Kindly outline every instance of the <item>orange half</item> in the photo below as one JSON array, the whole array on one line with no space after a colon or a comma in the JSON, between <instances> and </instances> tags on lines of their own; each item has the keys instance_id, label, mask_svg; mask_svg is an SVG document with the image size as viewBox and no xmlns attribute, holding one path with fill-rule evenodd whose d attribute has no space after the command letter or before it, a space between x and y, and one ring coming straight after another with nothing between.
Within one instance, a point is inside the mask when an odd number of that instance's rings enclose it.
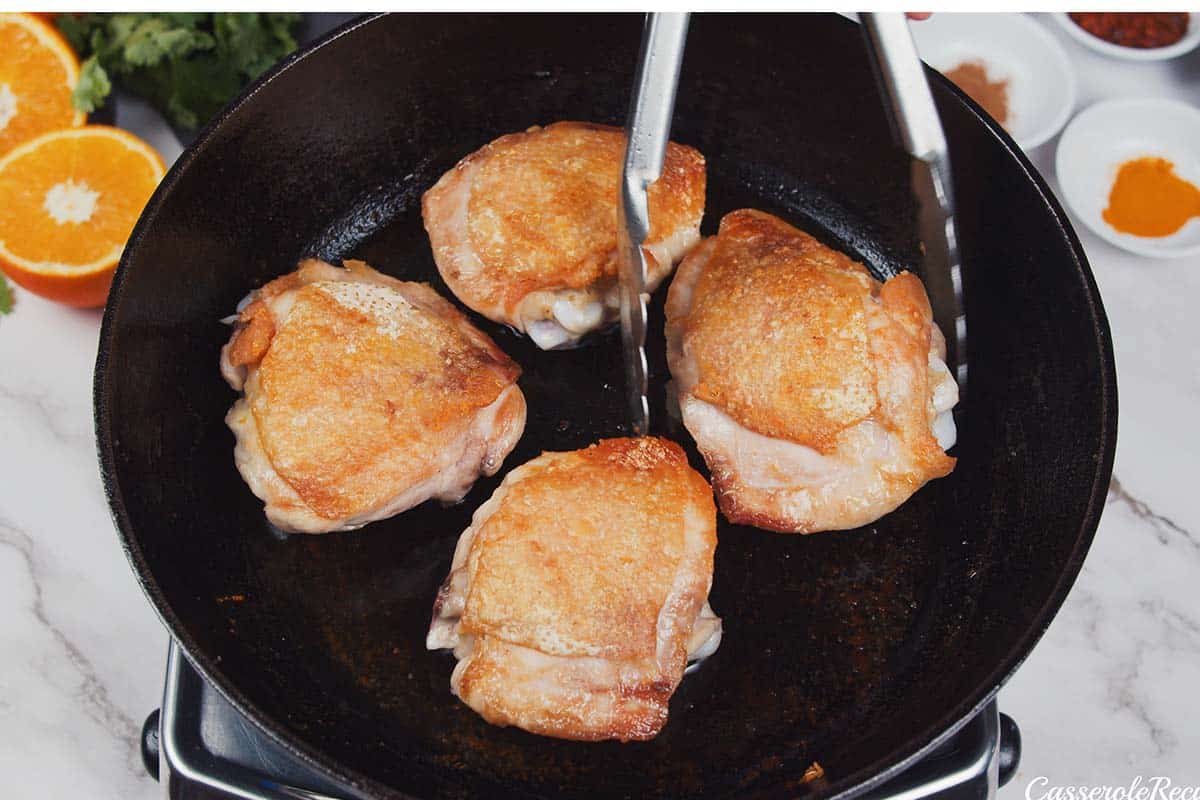
<instances>
[{"instance_id":1,"label":"orange half","mask_svg":"<svg viewBox=\"0 0 1200 800\"><path fill-rule=\"evenodd\" d=\"M48 131L81 126L85 121L85 115L72 107L71 96L79 77L80 66L75 54L59 33L46 22L29 13L0 13L0 157L19 144Z\"/></svg>"},{"instance_id":2,"label":"orange half","mask_svg":"<svg viewBox=\"0 0 1200 800\"><path fill-rule=\"evenodd\" d=\"M116 266L133 226L166 170L160 156L142 140L124 131L106 126L88 126L47 133L19 146L0 158L0 266L14 281L37 294L70 305L87 307L103 305Z\"/></svg>"}]
</instances>

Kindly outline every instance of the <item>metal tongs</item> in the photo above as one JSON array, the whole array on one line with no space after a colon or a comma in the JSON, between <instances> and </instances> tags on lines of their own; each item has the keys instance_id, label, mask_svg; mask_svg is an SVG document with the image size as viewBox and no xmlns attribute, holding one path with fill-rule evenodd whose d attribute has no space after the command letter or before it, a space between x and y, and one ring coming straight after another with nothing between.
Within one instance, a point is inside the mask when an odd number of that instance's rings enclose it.
<instances>
[{"instance_id":1,"label":"metal tongs","mask_svg":"<svg viewBox=\"0 0 1200 800\"><path fill-rule=\"evenodd\" d=\"M651 13L646 16L638 65L626 123L626 143L618 206L618 228L620 311L628 406L633 434L642 435L648 432L647 365L645 353L647 264L643 246L649 234L648 188L661 176L668 141L689 18L688 13Z\"/></svg>"},{"instance_id":2,"label":"metal tongs","mask_svg":"<svg viewBox=\"0 0 1200 800\"><path fill-rule=\"evenodd\" d=\"M918 204L918 225L923 261L921 272L936 320L947 341L947 361L957 377L961 396L966 390L966 331L947 142L905 16L899 13L870 13L860 15L896 134L911 158L912 190ZM689 18L687 13L649 13L646 18L626 126L627 139L618 207L619 267L622 336L628 406L633 433L648 432L647 363L645 354L647 265L643 246L650 230L647 189L661 174L669 135Z\"/></svg>"},{"instance_id":3,"label":"metal tongs","mask_svg":"<svg viewBox=\"0 0 1200 800\"><path fill-rule=\"evenodd\" d=\"M948 144L907 20L902 13L861 13L860 18L879 81L883 90L894 133L911 158L910 169L911 189L918 206L918 230L922 252L921 274L930 302L934 319L946 339L948 364L957 380L960 398L965 397L967 387L966 322L963 301L961 266L954 215L955 209Z\"/></svg>"}]
</instances>

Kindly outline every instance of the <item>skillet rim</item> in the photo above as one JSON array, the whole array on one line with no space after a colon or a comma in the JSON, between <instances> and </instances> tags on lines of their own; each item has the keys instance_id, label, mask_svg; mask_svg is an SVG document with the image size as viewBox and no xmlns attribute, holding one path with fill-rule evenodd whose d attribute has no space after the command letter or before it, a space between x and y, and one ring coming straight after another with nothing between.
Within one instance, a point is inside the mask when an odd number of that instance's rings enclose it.
<instances>
[{"instance_id":1,"label":"skillet rim","mask_svg":"<svg viewBox=\"0 0 1200 800\"><path fill-rule=\"evenodd\" d=\"M1082 246L1065 212L1043 178L1006 131L988 118L978 105L941 74L925 64L926 78L968 111L1001 145L1034 187L1069 244L1076 272L1083 278L1087 306L1092 315L1093 331L1100 353L1100 406L1101 434L1094 445L1097 453L1095 477L1073 548L1048 597L1018 641L965 699L942 714L935 723L909 736L906 742L885 756L830 783L824 796L832 800L846 800L876 787L898 774L948 739L984 708L1027 658L1053 620L1077 578L1102 516L1114 461L1118 415L1116 375L1111 333L1095 279ZM356 18L292 53L251 84L207 124L168 171L144 209L129 238L113 280L102 321L93 378L94 428L104 490L123 550L142 589L158 617L193 667L236 709L269 738L310 767L356 789L382 797L413 797L403 790L381 784L369 776L349 768L291 734L240 691L202 651L173 610L146 561L128 515L118 481L107 386L116 312L133 256L183 172L187 170L222 125L261 90L301 60L346 35L387 15L379 12ZM779 779L751 788L750 796L766 796L779 787ZM843 16L844 24L858 24Z\"/></svg>"},{"instance_id":2,"label":"skillet rim","mask_svg":"<svg viewBox=\"0 0 1200 800\"><path fill-rule=\"evenodd\" d=\"M990 117L976 101L949 79L922 60L928 80L963 105L999 142L1038 192L1070 246L1076 271L1084 278L1087 304L1092 315L1093 329L1100 352L1101 404L1102 431L1095 448L1100 457L1096 461L1095 479L1075 544L1050 594L1036 614L1033 622L980 686L993 685L988 691L976 690L951 713L941 715L947 727L911 754L874 775L864 777L870 768L861 769L840 782L851 784L831 793L827 800L848 800L882 784L899 774L949 739L988 705L1029 656L1055 618L1078 577L1099 526L1112 476L1119 414L1115 361L1111 331L1095 277L1082 245L1066 212L1044 178L1008 132ZM970 347L970 330L968 321L968 352ZM956 722L954 712L962 715Z\"/></svg>"}]
</instances>

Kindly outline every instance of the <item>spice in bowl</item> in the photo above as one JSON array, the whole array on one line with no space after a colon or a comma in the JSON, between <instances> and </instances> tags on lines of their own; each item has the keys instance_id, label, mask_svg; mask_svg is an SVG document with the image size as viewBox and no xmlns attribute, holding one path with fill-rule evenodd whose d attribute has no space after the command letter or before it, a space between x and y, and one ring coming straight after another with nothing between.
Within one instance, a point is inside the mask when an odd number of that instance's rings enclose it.
<instances>
[{"instance_id":1,"label":"spice in bowl","mask_svg":"<svg viewBox=\"0 0 1200 800\"><path fill-rule=\"evenodd\" d=\"M984 63L978 60L964 62L945 73L946 77L953 82L977 103L1002 126L1007 126L1009 111L1009 82L1005 80L992 80Z\"/></svg>"},{"instance_id":2,"label":"spice in bowl","mask_svg":"<svg viewBox=\"0 0 1200 800\"><path fill-rule=\"evenodd\" d=\"M1122 163L1109 195L1108 205L1103 212L1103 219L1117 231L1143 237L1161 237L1175 233L1194 217L1200 217L1200 189L1175 174L1172 162L1159 157L1143 157Z\"/></svg>"},{"instance_id":3,"label":"spice in bowl","mask_svg":"<svg viewBox=\"0 0 1200 800\"><path fill-rule=\"evenodd\" d=\"M1180 41L1187 33L1190 15L1186 13L1106 12L1068 13L1069 18L1091 35L1116 45L1141 49L1152 49L1170 46Z\"/></svg>"}]
</instances>

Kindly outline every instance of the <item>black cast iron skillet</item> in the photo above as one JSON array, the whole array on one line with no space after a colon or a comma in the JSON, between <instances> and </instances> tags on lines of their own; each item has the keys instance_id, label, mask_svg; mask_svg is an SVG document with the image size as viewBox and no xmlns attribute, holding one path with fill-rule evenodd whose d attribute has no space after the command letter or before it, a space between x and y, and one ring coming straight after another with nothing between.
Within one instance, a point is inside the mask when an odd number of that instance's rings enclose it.
<instances>
[{"instance_id":1,"label":"black cast iron skillet","mask_svg":"<svg viewBox=\"0 0 1200 800\"><path fill-rule=\"evenodd\" d=\"M235 397L218 376L217 356L229 330L218 323L247 291L294 267L300 256L361 257L391 275L430 282L444 294L419 217L419 197L454 161L501 134L561 119L622 122L641 23L639 16L558 16L390 16L350 26L273 72L219 117L175 165L143 215L125 253L106 312L96 375L97 434L110 501L133 567L164 622L202 673L266 731L326 773L383 797L604 797L848 795L875 784L934 743L983 704L1029 652L1070 589L1097 525L1113 459L1116 401L1109 334L1094 282L1061 208L1010 139L940 77L933 84L955 161L971 340L972 385L953 476L930 484L899 510L862 530L802 538L721 523L711 603L727 625L721 649L675 694L665 732L649 744L577 744L489 726L448 692L453 658L422 647L435 589L446 572L457 536L503 475L481 482L453 509L430 503L354 534L279 537L232 465L233 438L221 419ZM698 147L709 159L708 233L725 212L748 205L781 214L876 268L917 263L905 159L893 144L857 29L836 16L734 16L693 19L672 138ZM624 431L619 336L611 331L576 351L551 353L475 317L526 370L520 382L531 408L527 428L506 469L548 450L573 449ZM661 291L651 314L650 356L655 428L695 449L665 413ZM812 760L824 766L826 779L803 785L799 778Z\"/></svg>"}]
</instances>

